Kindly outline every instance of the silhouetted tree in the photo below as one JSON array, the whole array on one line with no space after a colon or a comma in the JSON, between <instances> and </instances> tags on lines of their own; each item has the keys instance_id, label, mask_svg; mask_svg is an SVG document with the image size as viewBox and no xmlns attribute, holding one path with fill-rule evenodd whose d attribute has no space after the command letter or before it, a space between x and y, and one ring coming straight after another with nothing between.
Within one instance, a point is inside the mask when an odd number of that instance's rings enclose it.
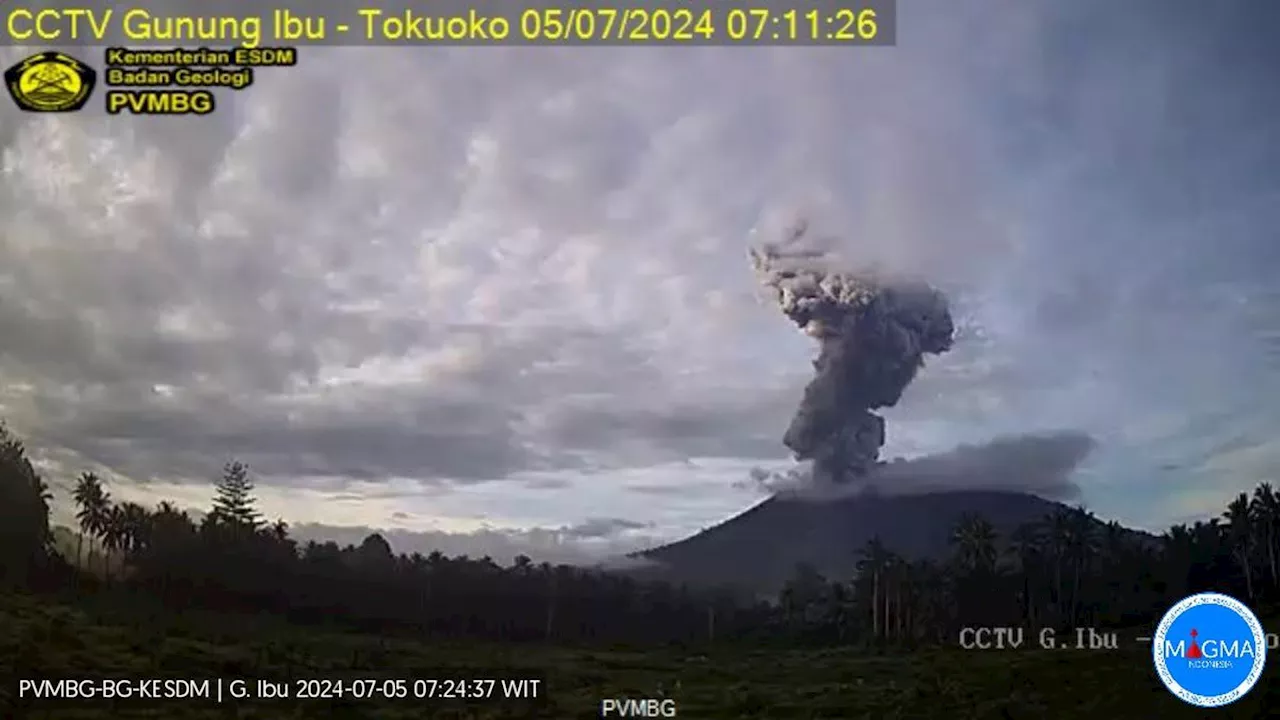
<instances>
[{"instance_id":1,"label":"silhouetted tree","mask_svg":"<svg viewBox=\"0 0 1280 720\"><path fill-rule=\"evenodd\" d=\"M1280 498L1270 483L1263 482L1255 490L1252 501L1252 510L1261 530L1260 538L1263 545L1266 568L1272 589L1280 588L1280 568L1277 564L1277 529L1280 525Z\"/></svg>"},{"instance_id":2,"label":"silhouetted tree","mask_svg":"<svg viewBox=\"0 0 1280 720\"><path fill-rule=\"evenodd\" d=\"M215 486L215 496L211 516L215 518L215 522L222 522L238 528L257 530L262 524L261 517L255 506L256 502L253 495L254 485L248 474L248 467L236 460L225 465L223 474Z\"/></svg>"},{"instance_id":3,"label":"silhouetted tree","mask_svg":"<svg viewBox=\"0 0 1280 720\"><path fill-rule=\"evenodd\" d=\"M871 632L873 637L881 637L884 633L884 628L887 624L887 612L882 612L882 607L887 606L884 578L886 572L895 561L895 557L884 545L879 537L873 537L859 552L856 568L859 575L870 578L870 601L869 606L871 621Z\"/></svg>"},{"instance_id":4,"label":"silhouetted tree","mask_svg":"<svg viewBox=\"0 0 1280 720\"><path fill-rule=\"evenodd\" d=\"M51 497L48 487L29 461L23 443L11 434L4 425L0 423L0 583L25 583L29 581L31 572L44 563L51 540L49 517L49 504Z\"/></svg>"},{"instance_id":5,"label":"silhouetted tree","mask_svg":"<svg viewBox=\"0 0 1280 720\"><path fill-rule=\"evenodd\" d=\"M93 552L93 540L101 530L103 520L102 514L106 501L106 493L98 476L91 472L83 472L79 478L73 492L73 499L77 508L76 516L79 530L77 539L76 560L77 565L84 564L83 545L86 536L90 542L89 552L91 557Z\"/></svg>"},{"instance_id":6,"label":"silhouetted tree","mask_svg":"<svg viewBox=\"0 0 1280 720\"><path fill-rule=\"evenodd\" d=\"M1256 527L1254 521L1255 517L1247 494L1241 493L1231 501L1223 515L1226 522L1231 552L1245 580L1247 595L1251 601L1254 596L1252 566L1256 541Z\"/></svg>"}]
</instances>

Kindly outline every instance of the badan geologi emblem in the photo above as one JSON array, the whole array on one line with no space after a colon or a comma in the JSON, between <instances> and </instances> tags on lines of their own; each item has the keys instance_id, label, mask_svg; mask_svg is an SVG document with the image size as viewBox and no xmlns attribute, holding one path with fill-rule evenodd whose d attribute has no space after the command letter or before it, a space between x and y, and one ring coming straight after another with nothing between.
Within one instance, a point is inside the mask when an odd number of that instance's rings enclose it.
<instances>
[{"instance_id":1,"label":"badan geologi emblem","mask_svg":"<svg viewBox=\"0 0 1280 720\"><path fill-rule=\"evenodd\" d=\"M82 109L91 95L96 83L96 72L85 64L68 55L59 52L49 51L30 56L6 70L4 76L5 84L11 97L20 109L30 112L72 112Z\"/></svg>"}]
</instances>

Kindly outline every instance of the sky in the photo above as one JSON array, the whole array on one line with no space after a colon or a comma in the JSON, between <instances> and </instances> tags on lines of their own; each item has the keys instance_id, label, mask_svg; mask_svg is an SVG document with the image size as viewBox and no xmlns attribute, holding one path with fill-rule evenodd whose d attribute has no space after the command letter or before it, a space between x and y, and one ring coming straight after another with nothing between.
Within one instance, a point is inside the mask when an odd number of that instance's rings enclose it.
<instances>
[{"instance_id":1,"label":"sky","mask_svg":"<svg viewBox=\"0 0 1280 720\"><path fill-rule=\"evenodd\" d=\"M1280 461L1280 240L1279 9L1258 2L902 1L895 48L303 49L297 68L260 70L252 88L221 92L217 113L200 119L22 115L6 107L0 123L0 416L26 441L68 513L64 492L82 470L101 472L116 498L205 508L221 466L233 458L250 464L264 513L291 521L302 536L351 539L378 527L399 549L555 559L594 557L679 538L723 520L763 498L745 479L753 468L789 468L781 437L808 378L814 347L755 287L745 251L802 213L853 262L894 265L925 276L950 294L960 330L954 351L930 362L888 417L888 456L914 457L1027 431L1088 432L1097 446L1073 478L1097 514L1150 530L1219 511L1232 495L1275 477ZM4 47L6 65L25 51Z\"/></svg>"}]
</instances>

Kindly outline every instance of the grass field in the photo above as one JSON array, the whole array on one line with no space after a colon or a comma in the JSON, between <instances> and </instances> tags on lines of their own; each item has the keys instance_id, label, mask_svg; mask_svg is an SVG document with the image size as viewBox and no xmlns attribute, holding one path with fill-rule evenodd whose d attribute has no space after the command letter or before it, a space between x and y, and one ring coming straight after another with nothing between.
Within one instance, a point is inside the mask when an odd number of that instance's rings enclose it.
<instances>
[{"instance_id":1,"label":"grass field","mask_svg":"<svg viewBox=\"0 0 1280 720\"><path fill-rule=\"evenodd\" d=\"M94 619L100 614L26 596L5 596L0 602L0 717L9 718L324 718L599 718L602 698L670 696L680 718L966 719L1035 720L1094 718L1098 720L1217 717L1238 719L1267 717L1277 675L1273 666L1250 696L1230 706L1212 711L1190 708L1170 696L1155 677L1146 648L1137 642L1121 643L1121 650L985 651L942 650L904 655L874 656L855 650L775 651L722 648L680 652L571 649L467 643L439 644L317 631L237 618L215 631L209 623ZM348 698L319 704L290 700L214 702L189 700L133 702L114 706L100 699L78 701L18 701L18 680L95 677L268 678L333 677L369 671L426 679L433 675L457 675L446 668L500 671L508 677L539 676L545 683L538 702L407 700L384 702Z\"/></svg>"}]
</instances>

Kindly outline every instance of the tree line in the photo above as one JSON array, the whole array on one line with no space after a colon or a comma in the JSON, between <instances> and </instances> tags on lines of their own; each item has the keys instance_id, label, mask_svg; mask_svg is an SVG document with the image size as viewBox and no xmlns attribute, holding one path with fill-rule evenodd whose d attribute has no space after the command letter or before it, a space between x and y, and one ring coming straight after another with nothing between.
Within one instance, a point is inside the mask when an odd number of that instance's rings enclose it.
<instances>
[{"instance_id":1,"label":"tree line","mask_svg":"<svg viewBox=\"0 0 1280 720\"><path fill-rule=\"evenodd\" d=\"M1220 517L1173 527L1157 538L1100 521L1086 509L1065 507L1004 537L982 516L965 516L953 530L950 556L936 561L902 558L877 539L851 551L851 577L829 578L802 564L776 598L761 600L723 589L696 588L579 567L534 562L525 555L504 566L489 558L394 553L383 537L373 533L358 546L294 541L284 521L267 522L257 508L247 466L229 462L217 482L214 503L200 519L166 501L153 508L114 500L100 476L84 472L75 483L77 542L66 558L54 550L48 485L28 460L22 443L0 425L0 581L11 587L91 593L144 593L173 608L265 613L300 622L382 633L524 642L653 644L734 641L815 644L866 643L888 648L953 643L963 626L1118 627L1152 623L1183 595L1206 590L1226 591L1253 605L1280 597L1280 498L1269 483L1234 499Z\"/></svg>"}]
</instances>

